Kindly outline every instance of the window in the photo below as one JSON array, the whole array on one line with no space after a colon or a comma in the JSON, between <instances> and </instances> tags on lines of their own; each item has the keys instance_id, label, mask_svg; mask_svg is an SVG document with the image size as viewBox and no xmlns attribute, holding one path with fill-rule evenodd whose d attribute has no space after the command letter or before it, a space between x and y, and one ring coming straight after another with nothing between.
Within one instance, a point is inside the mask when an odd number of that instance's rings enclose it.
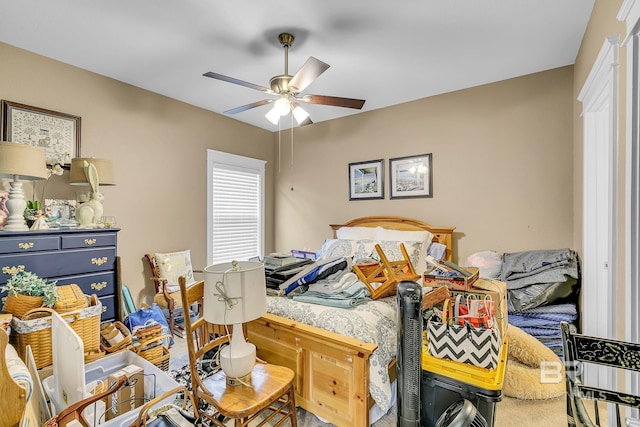
<instances>
[{"instance_id":1,"label":"window","mask_svg":"<svg viewBox=\"0 0 640 427\"><path fill-rule=\"evenodd\" d=\"M210 264L214 264L236 260L246 260L258 256L262 257L264 250L264 191L265 161L207 149L208 181L208 195L207 258Z\"/></svg>"}]
</instances>

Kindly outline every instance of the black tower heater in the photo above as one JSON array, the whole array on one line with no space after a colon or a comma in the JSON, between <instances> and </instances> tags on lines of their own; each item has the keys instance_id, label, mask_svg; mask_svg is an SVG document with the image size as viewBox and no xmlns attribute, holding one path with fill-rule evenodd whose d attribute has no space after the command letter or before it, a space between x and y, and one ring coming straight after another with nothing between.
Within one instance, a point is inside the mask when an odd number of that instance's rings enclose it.
<instances>
[{"instance_id":1,"label":"black tower heater","mask_svg":"<svg viewBox=\"0 0 640 427\"><path fill-rule=\"evenodd\" d=\"M398 427L420 427L420 411L421 365L422 324L421 311L421 287L418 283L409 281L402 281L398 284L397 293L397 326L398 330L397 339L397 423Z\"/></svg>"}]
</instances>

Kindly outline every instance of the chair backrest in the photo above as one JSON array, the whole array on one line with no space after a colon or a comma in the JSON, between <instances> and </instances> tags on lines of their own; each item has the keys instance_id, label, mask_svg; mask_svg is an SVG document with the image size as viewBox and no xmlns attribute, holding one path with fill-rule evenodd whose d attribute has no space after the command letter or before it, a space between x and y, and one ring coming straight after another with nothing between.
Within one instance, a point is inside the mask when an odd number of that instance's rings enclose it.
<instances>
[{"instance_id":1,"label":"chair backrest","mask_svg":"<svg viewBox=\"0 0 640 427\"><path fill-rule=\"evenodd\" d=\"M640 344L595 337L572 333L568 323L562 321L561 326L562 333L566 378L568 416L574 419L577 425L594 425L584 407L583 399L590 399L594 401L595 425L600 425L600 418L598 402L607 402L615 404L617 425L621 426L620 405L640 408L640 397L621 392L586 385L582 383L581 376L584 363L589 363L640 372Z\"/></svg>"},{"instance_id":2,"label":"chair backrest","mask_svg":"<svg viewBox=\"0 0 640 427\"><path fill-rule=\"evenodd\" d=\"M194 272L191 260L191 251L187 249L175 252L159 253L149 253L145 255L150 267L152 274L152 279L156 288L156 293L162 290L162 286L167 286L169 292L174 292L178 290L178 280L180 276L185 276L188 284L194 282Z\"/></svg>"},{"instance_id":3,"label":"chair backrest","mask_svg":"<svg viewBox=\"0 0 640 427\"><path fill-rule=\"evenodd\" d=\"M149 253L144 255L144 256L148 263L152 276L152 280L154 284L156 294L160 291L160 281L161 277L156 259L155 254Z\"/></svg>"},{"instance_id":4,"label":"chair backrest","mask_svg":"<svg viewBox=\"0 0 640 427\"><path fill-rule=\"evenodd\" d=\"M218 349L223 345L228 343L230 339L223 326L209 323L204 319L202 306L204 293L204 281L198 281L192 284L187 287L185 278L181 276L179 279L180 290L183 307L190 307L197 303L198 307L196 315L192 318L187 315L184 316L187 345L189 356L190 369L192 374L193 391L197 398L198 393L196 386L208 394L208 391L198 375L193 375L193 373L198 372L198 362L202 361L204 355L211 350Z\"/></svg>"}]
</instances>

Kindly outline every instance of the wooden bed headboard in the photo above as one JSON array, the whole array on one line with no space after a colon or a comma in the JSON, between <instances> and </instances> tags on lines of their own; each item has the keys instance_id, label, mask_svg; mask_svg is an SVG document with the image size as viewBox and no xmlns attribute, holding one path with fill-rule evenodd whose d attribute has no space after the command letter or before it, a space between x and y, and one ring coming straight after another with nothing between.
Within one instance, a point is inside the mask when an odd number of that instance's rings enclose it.
<instances>
[{"instance_id":1,"label":"wooden bed headboard","mask_svg":"<svg viewBox=\"0 0 640 427\"><path fill-rule=\"evenodd\" d=\"M336 233L339 228L344 227L382 227L388 229L407 231L418 231L425 230L430 232L434 235L433 242L439 243L445 245L447 249L446 253L445 260L452 261L452 234L456 227L435 227L418 220L397 216L370 216L353 219L343 224L330 224L333 231L333 237L336 238Z\"/></svg>"}]
</instances>

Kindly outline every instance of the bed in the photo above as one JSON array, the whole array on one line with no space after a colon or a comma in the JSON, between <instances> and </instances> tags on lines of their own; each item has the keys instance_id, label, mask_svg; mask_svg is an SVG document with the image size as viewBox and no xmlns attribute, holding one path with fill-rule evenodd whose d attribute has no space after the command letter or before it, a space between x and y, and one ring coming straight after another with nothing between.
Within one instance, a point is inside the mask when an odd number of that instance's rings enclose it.
<instances>
[{"instance_id":1,"label":"bed","mask_svg":"<svg viewBox=\"0 0 640 427\"><path fill-rule=\"evenodd\" d=\"M384 397L373 384L371 378L385 378L389 386L395 379L395 328L376 326L390 334L389 339L381 338L377 340L360 339L334 332L277 314L283 305L298 304L297 310L289 310L287 316L293 311L309 314L314 307L279 297L268 297L279 299L268 302L268 313L247 325L248 339L256 345L259 357L271 363L287 366L296 372L295 384L296 404L320 418L338 426L370 426L370 409L379 401L388 398L388 391ZM428 231L432 236L431 240L445 248L443 259L451 260L453 227L434 227L421 221L408 218L392 216L372 216L354 219L344 224L331 224L336 240L342 227L353 229L361 227L402 231ZM395 321L395 296L365 304L377 303L372 311L386 311L389 320L387 307L392 307L391 316ZM331 316L342 319L344 323L349 321L346 313L339 313L334 310L350 311L354 309L332 309ZM363 306L362 311L371 310ZM377 353L384 353L383 358Z\"/></svg>"}]
</instances>

